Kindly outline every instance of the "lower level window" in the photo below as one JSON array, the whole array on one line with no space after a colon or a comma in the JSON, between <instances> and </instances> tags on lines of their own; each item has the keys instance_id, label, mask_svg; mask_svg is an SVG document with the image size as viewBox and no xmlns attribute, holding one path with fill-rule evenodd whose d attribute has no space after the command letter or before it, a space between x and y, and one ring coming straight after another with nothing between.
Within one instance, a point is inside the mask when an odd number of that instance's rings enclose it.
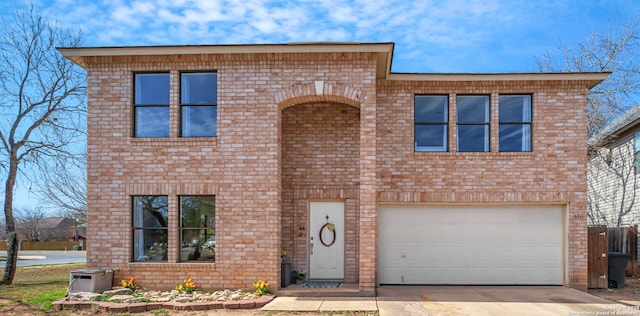
<instances>
[{"instance_id":1,"label":"lower level window","mask_svg":"<svg viewBox=\"0 0 640 316\"><path fill-rule=\"evenodd\" d=\"M211 262L215 261L215 196L180 196L180 238L181 242L180 253L180 261L204 261Z\"/></svg>"},{"instance_id":2,"label":"lower level window","mask_svg":"<svg viewBox=\"0 0 640 316\"><path fill-rule=\"evenodd\" d=\"M168 200L167 196L133 196L133 212L132 216L133 230L133 261L167 261L167 249L168 233L167 229L168 215Z\"/></svg>"}]
</instances>

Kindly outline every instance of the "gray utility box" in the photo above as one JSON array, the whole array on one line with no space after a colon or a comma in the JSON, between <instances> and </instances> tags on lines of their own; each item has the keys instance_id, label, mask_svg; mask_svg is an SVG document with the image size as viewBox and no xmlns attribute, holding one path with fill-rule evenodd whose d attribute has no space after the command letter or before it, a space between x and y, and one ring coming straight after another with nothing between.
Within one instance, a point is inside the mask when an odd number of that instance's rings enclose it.
<instances>
[{"instance_id":1,"label":"gray utility box","mask_svg":"<svg viewBox=\"0 0 640 316\"><path fill-rule=\"evenodd\" d=\"M100 293L112 289L113 279L113 271L101 270L77 270L70 272L70 276L69 293L86 292Z\"/></svg>"},{"instance_id":2,"label":"gray utility box","mask_svg":"<svg viewBox=\"0 0 640 316\"><path fill-rule=\"evenodd\" d=\"M284 288L288 287L291 283L292 266L290 261L284 261L282 262L281 263L281 287Z\"/></svg>"}]
</instances>

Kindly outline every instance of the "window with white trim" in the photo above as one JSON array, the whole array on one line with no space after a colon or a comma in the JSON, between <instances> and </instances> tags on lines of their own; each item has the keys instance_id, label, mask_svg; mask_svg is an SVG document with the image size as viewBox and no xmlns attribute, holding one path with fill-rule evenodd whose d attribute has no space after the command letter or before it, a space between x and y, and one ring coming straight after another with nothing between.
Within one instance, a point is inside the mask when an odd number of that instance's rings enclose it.
<instances>
[{"instance_id":1,"label":"window with white trim","mask_svg":"<svg viewBox=\"0 0 640 316\"><path fill-rule=\"evenodd\" d=\"M640 173L640 131L633 133L633 138L634 158L635 173Z\"/></svg>"}]
</instances>

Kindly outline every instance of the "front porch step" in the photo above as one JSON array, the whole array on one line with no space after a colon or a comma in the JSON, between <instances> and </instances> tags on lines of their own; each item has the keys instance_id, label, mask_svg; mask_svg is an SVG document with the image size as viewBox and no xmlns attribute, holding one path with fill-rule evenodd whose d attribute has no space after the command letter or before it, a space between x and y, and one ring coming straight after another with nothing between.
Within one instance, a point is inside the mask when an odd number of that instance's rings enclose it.
<instances>
[{"instance_id":1,"label":"front porch step","mask_svg":"<svg viewBox=\"0 0 640 316\"><path fill-rule=\"evenodd\" d=\"M360 292L358 283L348 284L343 283L340 287L334 288L306 288L299 284L293 284L285 288L281 288L275 293L277 296L290 297L368 297L375 296L375 292Z\"/></svg>"}]
</instances>

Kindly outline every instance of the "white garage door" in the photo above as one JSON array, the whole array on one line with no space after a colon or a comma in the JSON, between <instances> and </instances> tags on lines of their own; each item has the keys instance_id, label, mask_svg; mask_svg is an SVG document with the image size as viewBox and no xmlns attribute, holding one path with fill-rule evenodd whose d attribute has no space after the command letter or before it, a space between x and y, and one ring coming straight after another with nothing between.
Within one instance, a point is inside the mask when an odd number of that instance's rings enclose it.
<instances>
[{"instance_id":1,"label":"white garage door","mask_svg":"<svg viewBox=\"0 0 640 316\"><path fill-rule=\"evenodd\" d=\"M563 206L414 206L396 206L380 206L379 231L379 284L454 284L497 285L501 284L518 285L563 285Z\"/></svg>"}]
</instances>

